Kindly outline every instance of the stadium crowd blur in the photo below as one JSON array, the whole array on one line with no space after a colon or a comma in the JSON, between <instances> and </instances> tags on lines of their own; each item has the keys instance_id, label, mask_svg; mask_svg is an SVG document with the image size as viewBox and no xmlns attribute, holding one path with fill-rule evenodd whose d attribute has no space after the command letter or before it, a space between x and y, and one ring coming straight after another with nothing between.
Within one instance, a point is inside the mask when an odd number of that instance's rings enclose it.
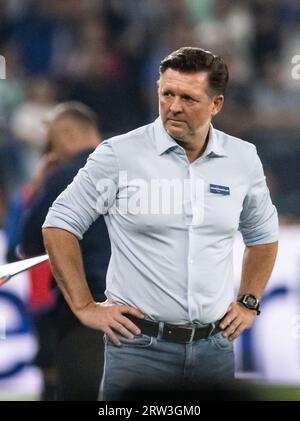
<instances>
[{"instance_id":1,"label":"stadium crowd blur","mask_svg":"<svg viewBox=\"0 0 300 421\"><path fill-rule=\"evenodd\" d=\"M299 175L300 141L300 80L292 79L292 57L299 53L300 37L300 3L293 0L241 0L237 2L229 0L87 0L0 0L0 54L6 59L6 80L0 80L0 224L4 221L6 205L16 191L29 180L44 149L44 115L57 101L78 100L93 108L99 117L100 127L104 137L119 134L151 121L157 114L156 87L158 62L170 51L182 46L200 46L222 55L228 63L231 77L223 111L214 126L255 144L266 168L268 182L281 217L300 217L300 179Z\"/></svg>"}]
</instances>

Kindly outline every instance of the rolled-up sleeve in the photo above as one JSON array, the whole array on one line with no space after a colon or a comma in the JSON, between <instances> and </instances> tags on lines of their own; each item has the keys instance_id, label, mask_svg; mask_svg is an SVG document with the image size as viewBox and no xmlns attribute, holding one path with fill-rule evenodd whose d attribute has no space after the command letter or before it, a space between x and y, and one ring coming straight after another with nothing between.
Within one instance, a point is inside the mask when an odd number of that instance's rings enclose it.
<instances>
[{"instance_id":1,"label":"rolled-up sleeve","mask_svg":"<svg viewBox=\"0 0 300 421\"><path fill-rule=\"evenodd\" d=\"M247 246L272 243L278 240L278 217L276 209L271 200L269 190L266 184L266 180L261 162L255 150L255 154L253 158L253 170L250 179L250 186L243 203L243 209L240 216L239 231L240 229L244 242Z\"/></svg>"},{"instance_id":2,"label":"rolled-up sleeve","mask_svg":"<svg viewBox=\"0 0 300 421\"><path fill-rule=\"evenodd\" d=\"M77 237L81 239L92 223L98 218L100 214L105 214L114 200L118 186L118 163L111 144L106 140L90 155L85 166L77 174L71 184L59 195L50 208L42 228L47 228L52 227L64 229L72 233Z\"/></svg>"}]
</instances>

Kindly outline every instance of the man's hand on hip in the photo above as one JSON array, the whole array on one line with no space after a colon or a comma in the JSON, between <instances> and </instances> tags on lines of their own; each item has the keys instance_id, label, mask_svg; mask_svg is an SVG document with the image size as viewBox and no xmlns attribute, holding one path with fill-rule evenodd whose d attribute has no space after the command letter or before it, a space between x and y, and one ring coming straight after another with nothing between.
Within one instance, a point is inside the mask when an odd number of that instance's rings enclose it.
<instances>
[{"instance_id":1,"label":"man's hand on hip","mask_svg":"<svg viewBox=\"0 0 300 421\"><path fill-rule=\"evenodd\" d=\"M126 314L130 314L140 318L145 318L142 312L135 308L127 305L122 305L105 302L101 303L91 302L80 310L75 313L83 324L93 329L102 330L115 345L119 346L120 342L115 332L117 332L130 339L134 338L134 336L140 334L140 330L133 322L126 318Z\"/></svg>"},{"instance_id":2,"label":"man's hand on hip","mask_svg":"<svg viewBox=\"0 0 300 421\"><path fill-rule=\"evenodd\" d=\"M241 304L235 302L230 304L228 308L227 312L220 324L221 329L223 329L223 335L231 340L236 339L244 330L249 329L252 325L254 321L257 314L255 310L251 310L245 307Z\"/></svg>"}]
</instances>

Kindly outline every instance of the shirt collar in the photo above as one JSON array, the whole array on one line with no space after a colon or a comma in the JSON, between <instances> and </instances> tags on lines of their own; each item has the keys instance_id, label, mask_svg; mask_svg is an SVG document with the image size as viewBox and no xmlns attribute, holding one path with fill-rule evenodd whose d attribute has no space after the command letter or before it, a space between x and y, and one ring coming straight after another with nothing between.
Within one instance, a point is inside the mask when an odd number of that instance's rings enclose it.
<instances>
[{"instance_id":1,"label":"shirt collar","mask_svg":"<svg viewBox=\"0 0 300 421\"><path fill-rule=\"evenodd\" d=\"M171 148L178 148L183 151L184 150L166 131L163 125L162 121L159 116L154 123L154 128L156 145L157 153L161 155ZM213 128L211 123L210 127L208 144L203 156L215 157L228 156L222 144L222 140L218 134L217 130Z\"/></svg>"},{"instance_id":2,"label":"shirt collar","mask_svg":"<svg viewBox=\"0 0 300 421\"><path fill-rule=\"evenodd\" d=\"M203 155L203 156L216 157L228 156L228 155L224 148L223 144L223 140L220 135L220 132L214 128L212 124L210 124L209 137L207 147Z\"/></svg>"},{"instance_id":3,"label":"shirt collar","mask_svg":"<svg viewBox=\"0 0 300 421\"><path fill-rule=\"evenodd\" d=\"M163 125L162 121L160 117L159 117L155 120L154 125L155 137L157 153L161 155L171 148L178 148L178 147L182 149L177 143L166 131Z\"/></svg>"}]
</instances>

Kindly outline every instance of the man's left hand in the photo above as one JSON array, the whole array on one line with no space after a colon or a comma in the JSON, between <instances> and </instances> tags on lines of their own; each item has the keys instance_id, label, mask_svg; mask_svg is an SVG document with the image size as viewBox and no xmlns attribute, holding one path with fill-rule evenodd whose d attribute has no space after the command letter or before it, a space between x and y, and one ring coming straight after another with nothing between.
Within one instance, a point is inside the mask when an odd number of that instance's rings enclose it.
<instances>
[{"instance_id":1,"label":"man's left hand","mask_svg":"<svg viewBox=\"0 0 300 421\"><path fill-rule=\"evenodd\" d=\"M227 312L220 324L220 327L223 331L223 336L227 337L231 340L236 339L244 330L249 329L252 325L256 317L256 311L247 308L241 304L235 302L230 304L228 308Z\"/></svg>"}]
</instances>

